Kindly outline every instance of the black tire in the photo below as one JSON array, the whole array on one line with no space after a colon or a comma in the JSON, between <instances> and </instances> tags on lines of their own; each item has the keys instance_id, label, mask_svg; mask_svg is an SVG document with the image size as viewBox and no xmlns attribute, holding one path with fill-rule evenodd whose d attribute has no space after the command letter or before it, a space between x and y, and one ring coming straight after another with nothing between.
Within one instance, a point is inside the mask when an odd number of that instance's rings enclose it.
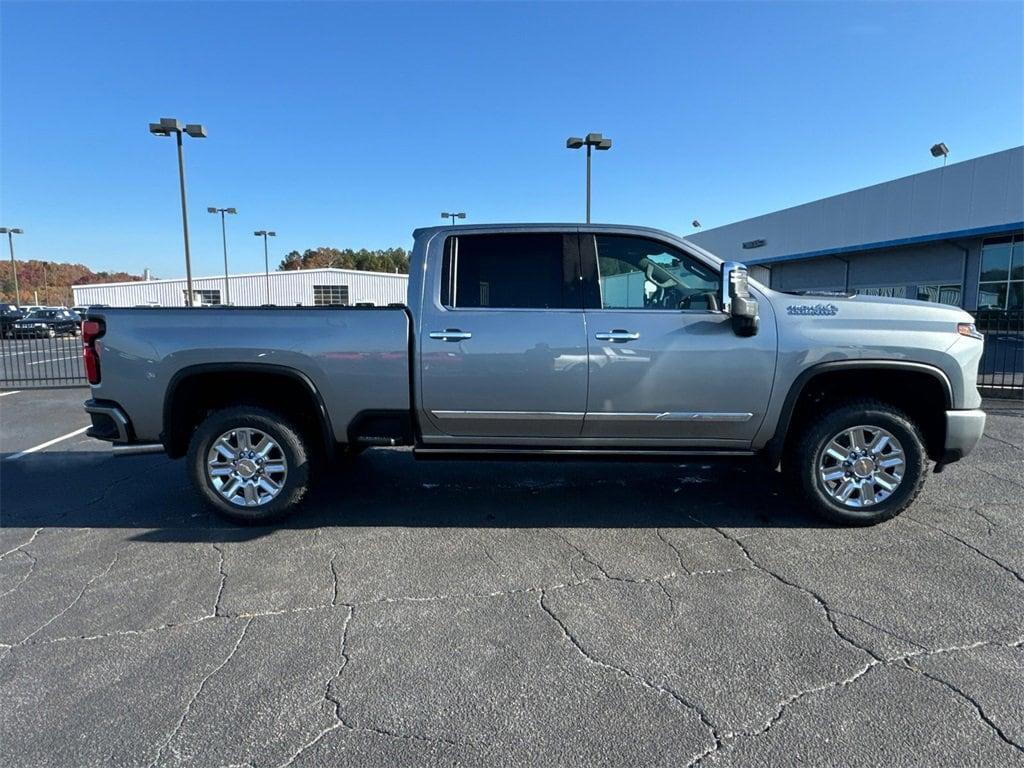
<instances>
[{"instance_id":1,"label":"black tire","mask_svg":"<svg viewBox=\"0 0 1024 768\"><path fill-rule=\"evenodd\" d=\"M310 452L302 433L284 417L267 409L254 406L238 406L214 412L201 422L193 434L187 456L188 473L201 497L222 516L236 523L256 525L269 523L283 518L298 506L308 490L310 477ZM280 448L287 470L281 489L274 498L257 506L244 506L230 502L214 487L213 480L207 475L207 457L215 441L233 429L252 428L267 434Z\"/></svg>"},{"instance_id":2,"label":"black tire","mask_svg":"<svg viewBox=\"0 0 1024 768\"><path fill-rule=\"evenodd\" d=\"M824 412L821 418L809 425L794 451L792 468L808 504L819 516L838 524L861 526L874 525L894 517L908 507L919 494L925 480L928 460L923 437L915 423L901 409L877 400L861 400L836 406ZM835 499L828 493L819 471L819 460L831 440L845 430L858 426L875 427L888 431L902 445L905 465L902 479L890 495L869 507L850 507Z\"/></svg>"}]
</instances>

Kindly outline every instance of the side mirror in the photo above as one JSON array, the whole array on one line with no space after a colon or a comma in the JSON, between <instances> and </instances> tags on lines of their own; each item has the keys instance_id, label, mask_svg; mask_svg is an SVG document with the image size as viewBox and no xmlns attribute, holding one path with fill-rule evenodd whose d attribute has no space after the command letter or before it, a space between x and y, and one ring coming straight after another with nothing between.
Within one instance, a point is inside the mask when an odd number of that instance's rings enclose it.
<instances>
[{"instance_id":1,"label":"side mirror","mask_svg":"<svg viewBox=\"0 0 1024 768\"><path fill-rule=\"evenodd\" d=\"M720 299L723 311L731 315L734 334L744 337L754 336L758 331L759 326L758 305L757 300L751 297L748 285L748 272L745 265L735 262L727 262L722 265Z\"/></svg>"}]
</instances>

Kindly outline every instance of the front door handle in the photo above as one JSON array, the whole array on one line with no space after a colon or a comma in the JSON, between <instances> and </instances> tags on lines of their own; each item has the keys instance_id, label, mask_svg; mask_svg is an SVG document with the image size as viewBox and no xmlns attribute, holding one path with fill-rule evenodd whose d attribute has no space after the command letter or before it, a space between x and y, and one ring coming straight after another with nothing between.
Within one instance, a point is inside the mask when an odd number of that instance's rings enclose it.
<instances>
[{"instance_id":1,"label":"front door handle","mask_svg":"<svg viewBox=\"0 0 1024 768\"><path fill-rule=\"evenodd\" d=\"M445 329L444 331L432 332L429 333L429 338L444 341L451 342L467 340L472 337L472 333L462 331L458 329Z\"/></svg>"},{"instance_id":2,"label":"front door handle","mask_svg":"<svg viewBox=\"0 0 1024 768\"><path fill-rule=\"evenodd\" d=\"M599 332L595 334L595 338L602 341L625 342L638 339L640 335L638 332L632 332L620 329L615 329L609 332Z\"/></svg>"}]
</instances>

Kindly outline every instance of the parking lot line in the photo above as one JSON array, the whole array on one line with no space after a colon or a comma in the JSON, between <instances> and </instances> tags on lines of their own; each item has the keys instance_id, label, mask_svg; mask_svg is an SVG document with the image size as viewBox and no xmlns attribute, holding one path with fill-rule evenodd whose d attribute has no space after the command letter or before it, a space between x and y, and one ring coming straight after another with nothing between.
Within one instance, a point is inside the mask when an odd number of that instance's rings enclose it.
<instances>
[{"instance_id":1,"label":"parking lot line","mask_svg":"<svg viewBox=\"0 0 1024 768\"><path fill-rule=\"evenodd\" d=\"M14 390L10 391L0 392L0 397L16 394L20 392L20 390Z\"/></svg>"},{"instance_id":2,"label":"parking lot line","mask_svg":"<svg viewBox=\"0 0 1024 768\"><path fill-rule=\"evenodd\" d=\"M72 359L76 359L80 356L76 354L76 355L67 356L36 361L28 363L30 366L42 364L64 360Z\"/></svg>"},{"instance_id":3,"label":"parking lot line","mask_svg":"<svg viewBox=\"0 0 1024 768\"><path fill-rule=\"evenodd\" d=\"M39 451L44 449L50 446L85 432L90 427L86 426L66 434L55 438L20 452L7 457L7 460L14 460Z\"/></svg>"}]
</instances>

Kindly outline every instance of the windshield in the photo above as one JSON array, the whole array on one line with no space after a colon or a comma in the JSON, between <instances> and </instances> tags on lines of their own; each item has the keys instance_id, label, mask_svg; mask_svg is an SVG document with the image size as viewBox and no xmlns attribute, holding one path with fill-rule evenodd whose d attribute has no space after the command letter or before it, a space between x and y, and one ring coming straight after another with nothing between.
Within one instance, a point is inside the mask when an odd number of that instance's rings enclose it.
<instances>
[{"instance_id":1,"label":"windshield","mask_svg":"<svg viewBox=\"0 0 1024 768\"><path fill-rule=\"evenodd\" d=\"M51 310L46 310L40 311L33 312L24 319L30 320L39 319L54 319L58 316L58 312Z\"/></svg>"}]
</instances>

